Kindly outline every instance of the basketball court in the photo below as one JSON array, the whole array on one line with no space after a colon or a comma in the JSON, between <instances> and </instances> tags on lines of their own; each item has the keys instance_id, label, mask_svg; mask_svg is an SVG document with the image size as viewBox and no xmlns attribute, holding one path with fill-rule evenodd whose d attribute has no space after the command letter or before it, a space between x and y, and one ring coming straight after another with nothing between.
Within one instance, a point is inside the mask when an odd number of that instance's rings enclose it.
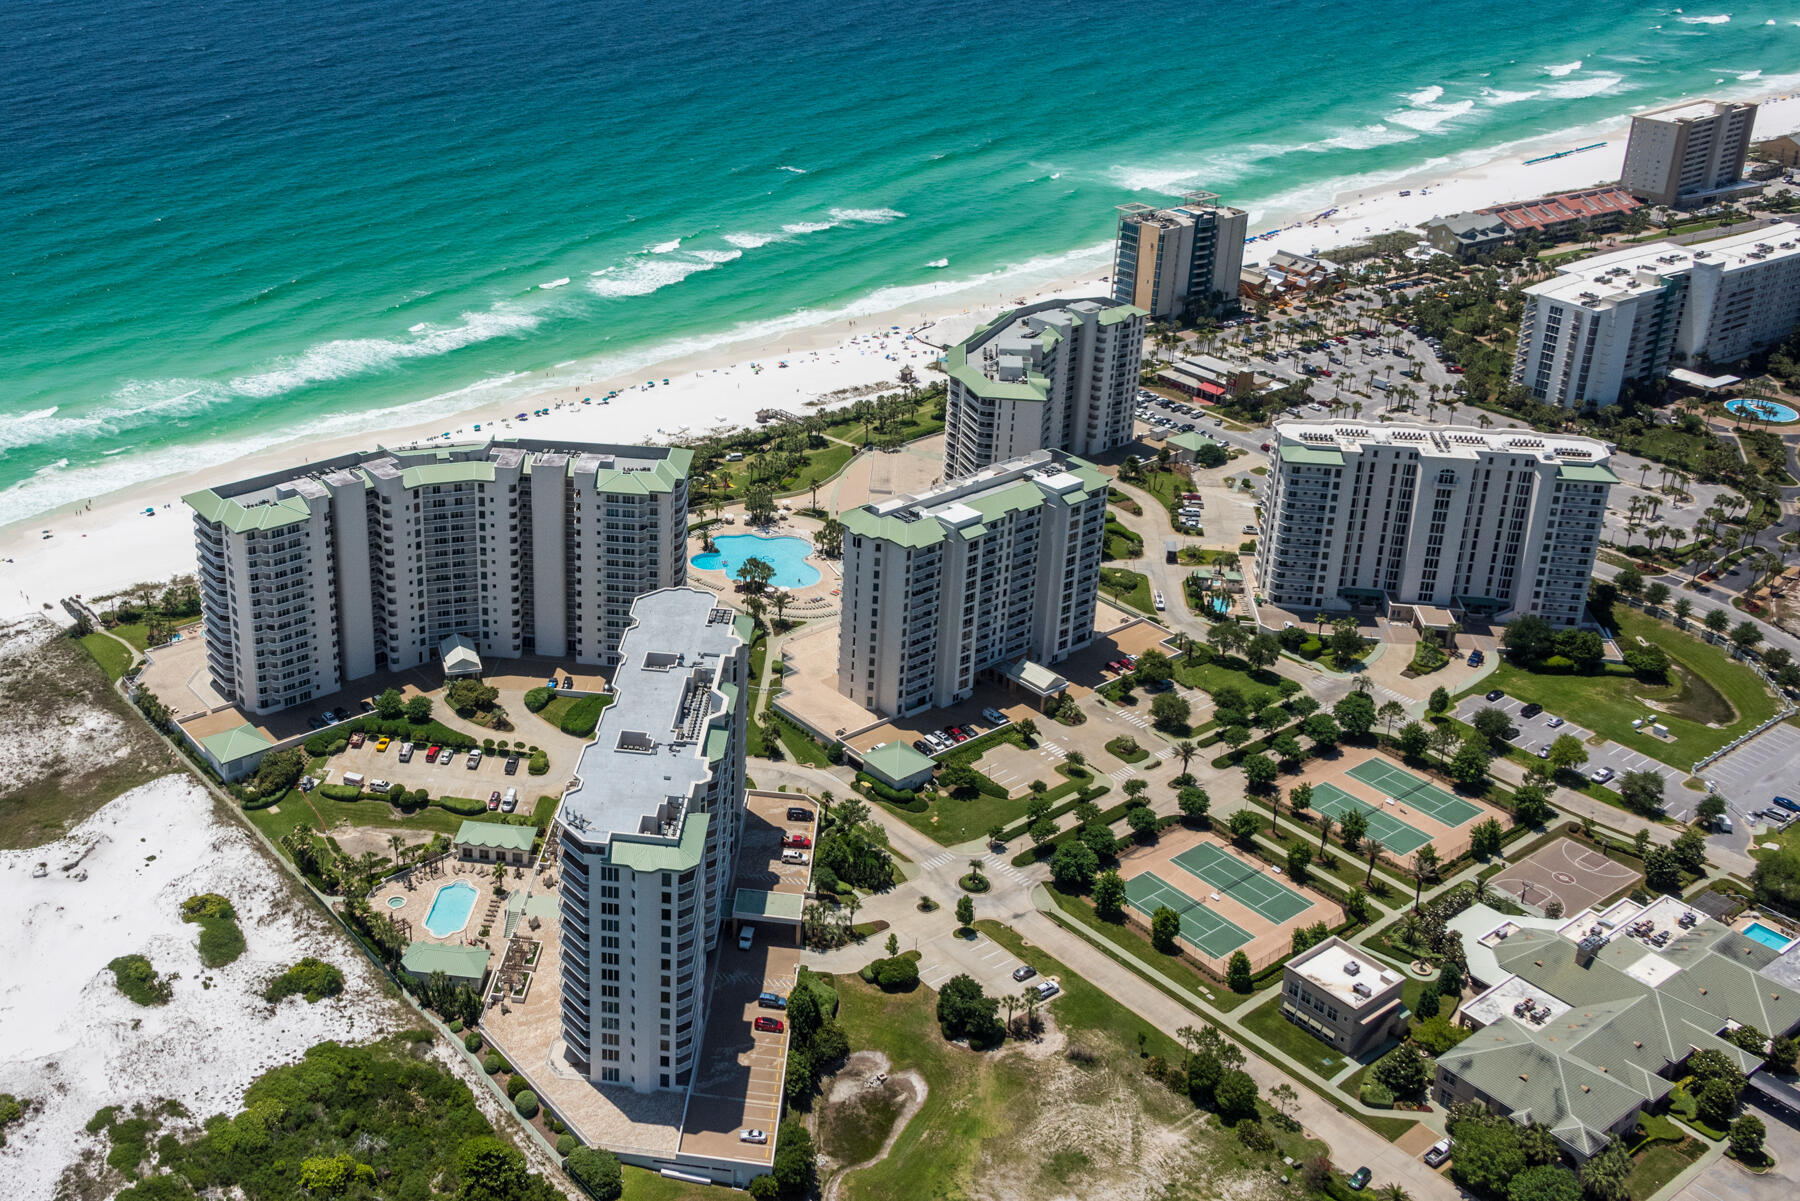
<instances>
[{"instance_id":1,"label":"basketball court","mask_svg":"<svg viewBox=\"0 0 1800 1201\"><path fill-rule=\"evenodd\" d=\"M1569 916L1598 905L1610 897L1638 883L1638 873L1580 843L1564 838L1549 844L1500 873L1488 883L1493 892L1541 913L1552 900L1561 901L1563 914Z\"/></svg>"},{"instance_id":2,"label":"basketball court","mask_svg":"<svg viewBox=\"0 0 1800 1201\"><path fill-rule=\"evenodd\" d=\"M1257 971L1291 953L1293 928L1323 922L1333 927L1345 920L1340 906L1319 895L1285 882L1277 868L1234 850L1212 834L1178 828L1165 832L1155 845L1130 849L1122 858L1119 871L1125 880L1127 902L1135 918L1147 927L1157 909L1167 906L1180 917L1180 938L1208 968L1222 976L1232 953L1243 951Z\"/></svg>"}]
</instances>

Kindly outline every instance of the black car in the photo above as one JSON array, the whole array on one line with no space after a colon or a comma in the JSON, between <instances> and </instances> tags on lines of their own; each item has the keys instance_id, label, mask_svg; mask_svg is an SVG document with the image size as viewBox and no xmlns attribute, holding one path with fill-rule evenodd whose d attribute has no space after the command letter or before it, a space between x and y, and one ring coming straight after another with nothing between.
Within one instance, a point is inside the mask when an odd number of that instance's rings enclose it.
<instances>
[{"instance_id":1,"label":"black car","mask_svg":"<svg viewBox=\"0 0 1800 1201\"><path fill-rule=\"evenodd\" d=\"M813 816L812 812L805 808L792 806L787 809L786 818L790 821L811 821Z\"/></svg>"},{"instance_id":2,"label":"black car","mask_svg":"<svg viewBox=\"0 0 1800 1201\"><path fill-rule=\"evenodd\" d=\"M1485 700L1489 702L1496 702L1504 698L1504 694L1503 690L1496 689L1485 694Z\"/></svg>"},{"instance_id":3,"label":"black car","mask_svg":"<svg viewBox=\"0 0 1800 1201\"><path fill-rule=\"evenodd\" d=\"M1536 716L1542 712L1543 708L1540 704L1533 702L1525 705L1520 711L1521 717L1529 719Z\"/></svg>"},{"instance_id":4,"label":"black car","mask_svg":"<svg viewBox=\"0 0 1800 1201\"><path fill-rule=\"evenodd\" d=\"M519 762L519 756L515 755L509 755L506 761L504 770L506 775L513 775L517 773Z\"/></svg>"},{"instance_id":5,"label":"black car","mask_svg":"<svg viewBox=\"0 0 1800 1201\"><path fill-rule=\"evenodd\" d=\"M923 739L916 739L912 744L913 748L920 753L929 756L933 754L932 747Z\"/></svg>"}]
</instances>

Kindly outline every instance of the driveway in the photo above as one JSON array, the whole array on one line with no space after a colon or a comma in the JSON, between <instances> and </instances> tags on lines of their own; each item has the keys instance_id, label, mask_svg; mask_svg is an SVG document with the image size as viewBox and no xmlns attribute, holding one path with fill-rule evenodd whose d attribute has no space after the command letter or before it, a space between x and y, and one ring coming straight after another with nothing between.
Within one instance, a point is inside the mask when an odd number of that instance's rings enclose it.
<instances>
[{"instance_id":1,"label":"driveway","mask_svg":"<svg viewBox=\"0 0 1800 1201\"><path fill-rule=\"evenodd\" d=\"M1767 1149L1776 1159L1776 1166L1764 1175L1752 1173L1721 1155L1708 1164L1672 1197L1671 1201L1786 1201L1800 1194L1800 1131L1772 1111L1750 1106L1746 1110L1757 1113L1767 1128Z\"/></svg>"},{"instance_id":2,"label":"driveway","mask_svg":"<svg viewBox=\"0 0 1800 1201\"><path fill-rule=\"evenodd\" d=\"M1558 728L1549 724L1558 716L1547 709L1530 718L1519 716L1525 702L1509 695L1490 703L1481 695L1471 695L1458 703L1453 713L1460 720L1469 723L1480 710L1491 707L1507 713L1517 731L1512 744L1533 754L1560 735L1569 734L1581 739L1588 753L1588 760L1582 771L1589 774L1601 767L1610 767L1615 774L1604 786L1619 792L1621 776L1630 771L1656 771L1665 779L1665 811L1676 820L1685 820L1704 795L1685 788L1683 784L1689 773L1661 762L1640 751L1609 740L1594 742L1595 732L1568 720Z\"/></svg>"}]
</instances>

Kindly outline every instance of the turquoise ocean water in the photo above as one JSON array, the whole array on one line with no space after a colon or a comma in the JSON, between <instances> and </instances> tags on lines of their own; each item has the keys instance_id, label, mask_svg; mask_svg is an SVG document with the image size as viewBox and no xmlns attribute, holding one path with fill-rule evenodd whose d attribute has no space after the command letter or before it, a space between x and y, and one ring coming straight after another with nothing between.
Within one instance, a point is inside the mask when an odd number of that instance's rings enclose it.
<instances>
[{"instance_id":1,"label":"turquoise ocean water","mask_svg":"<svg viewBox=\"0 0 1800 1201\"><path fill-rule=\"evenodd\" d=\"M787 329L928 298L960 281L1089 260L1110 235L1114 204L1206 187L1265 216L1319 209L1342 187L1477 160L1504 143L1576 129L1679 95L1785 89L1800 59L1800 5L1730 3L1689 10L1618 0L1543 8L1488 0L1346 4L1272 0L1144 6L1093 0L1004 5L714 1L612 6L557 0L270 4L240 0L19 0L0 44L0 230L4 230L4 325L0 327L0 524L166 473L229 461L309 428L334 432L410 423L543 383L570 359L620 372L747 333Z\"/></svg>"}]
</instances>

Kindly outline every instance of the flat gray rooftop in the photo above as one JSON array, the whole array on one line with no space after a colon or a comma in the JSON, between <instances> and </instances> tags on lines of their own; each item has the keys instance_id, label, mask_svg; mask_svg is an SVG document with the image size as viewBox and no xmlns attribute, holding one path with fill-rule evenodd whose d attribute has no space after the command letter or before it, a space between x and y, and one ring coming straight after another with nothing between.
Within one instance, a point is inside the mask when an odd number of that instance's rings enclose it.
<instances>
[{"instance_id":1,"label":"flat gray rooftop","mask_svg":"<svg viewBox=\"0 0 1800 1201\"><path fill-rule=\"evenodd\" d=\"M710 720L728 707L718 679L722 660L735 652L740 642L732 610L719 606L713 594L690 588L668 588L643 595L633 604L632 621L619 642L621 661L612 682L617 699L603 711L594 739L580 754L574 783L564 794L558 817L584 844L604 846L614 834L678 836L686 801L713 773L706 751Z\"/></svg>"}]
</instances>

